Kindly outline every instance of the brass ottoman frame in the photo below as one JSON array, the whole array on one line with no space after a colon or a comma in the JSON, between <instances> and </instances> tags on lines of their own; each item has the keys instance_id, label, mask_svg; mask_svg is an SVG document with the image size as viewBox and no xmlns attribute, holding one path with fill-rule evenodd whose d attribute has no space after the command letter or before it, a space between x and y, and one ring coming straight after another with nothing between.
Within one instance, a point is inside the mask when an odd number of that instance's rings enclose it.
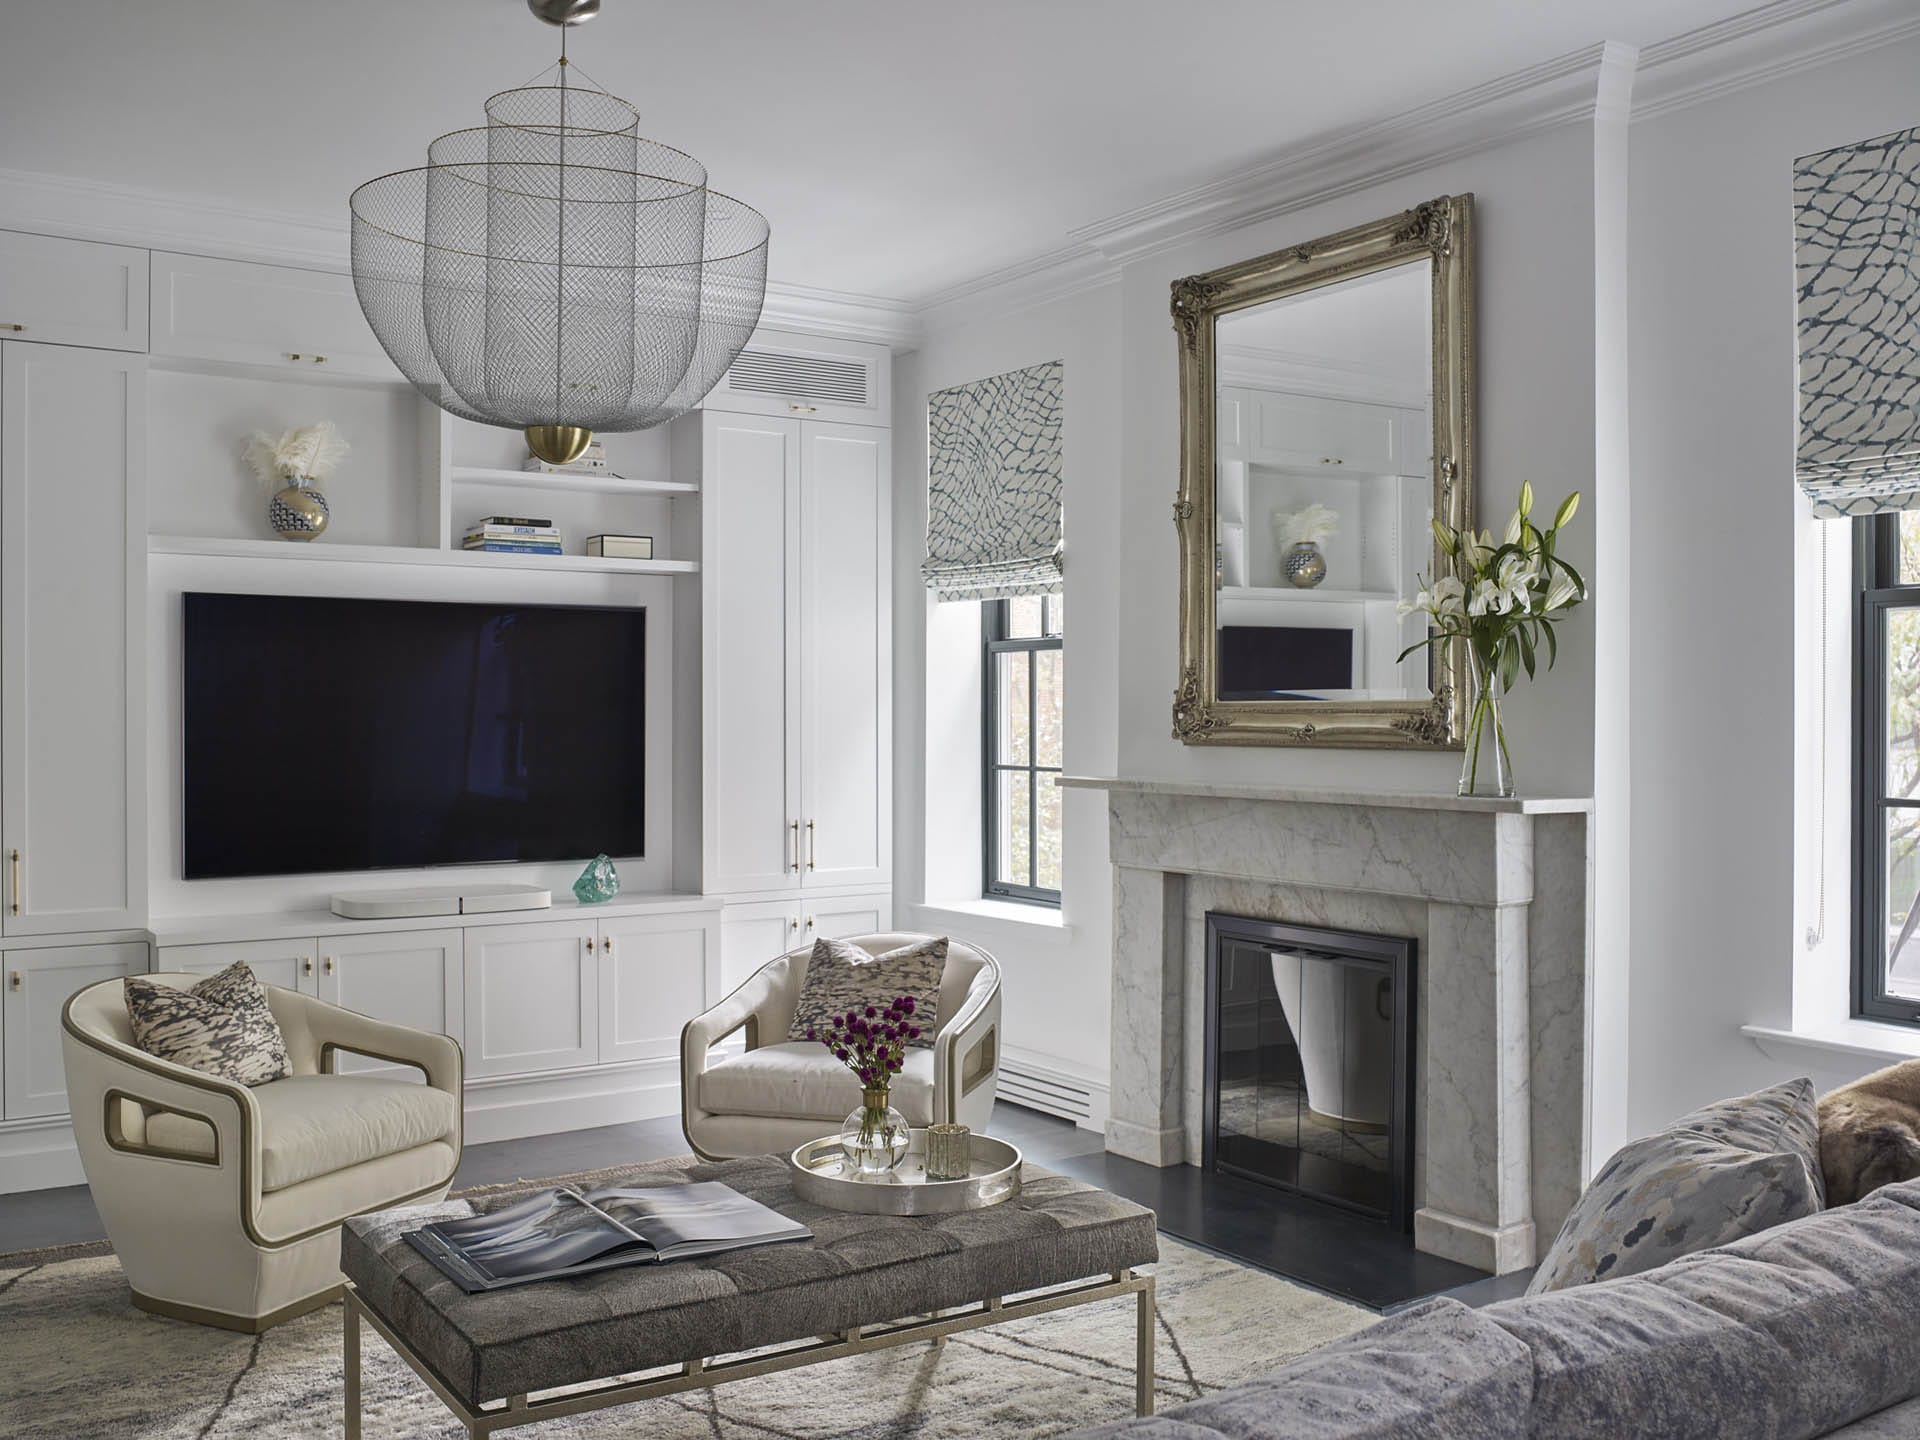
<instances>
[{"instance_id":1,"label":"brass ottoman frame","mask_svg":"<svg viewBox=\"0 0 1920 1440\"><path fill-rule=\"evenodd\" d=\"M475 1407L464 1402L361 1297L351 1282L344 1287L344 1408L346 1440L361 1440L360 1322L364 1319L463 1423L469 1437L482 1437L501 1430L825 1362L925 1340L938 1345L949 1335L1129 1295L1137 1296L1135 1402L1137 1416L1154 1413L1155 1277L1121 1269L1105 1278L1003 1299L999 1297L925 1319L851 1328L835 1334L766 1351L750 1351L735 1359L695 1358L673 1368L610 1378L588 1386L520 1395Z\"/></svg>"}]
</instances>

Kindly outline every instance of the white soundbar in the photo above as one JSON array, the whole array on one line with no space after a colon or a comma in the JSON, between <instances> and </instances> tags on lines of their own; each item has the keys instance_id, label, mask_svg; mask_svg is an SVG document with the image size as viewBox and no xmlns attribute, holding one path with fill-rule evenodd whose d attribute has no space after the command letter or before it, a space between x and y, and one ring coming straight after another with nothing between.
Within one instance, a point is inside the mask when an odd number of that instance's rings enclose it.
<instances>
[{"instance_id":1,"label":"white soundbar","mask_svg":"<svg viewBox=\"0 0 1920 1440\"><path fill-rule=\"evenodd\" d=\"M551 904L551 891L540 887L520 885L481 885L463 887L457 890L428 888L339 893L331 897L331 910L338 916L357 919L383 919L504 912L548 908Z\"/></svg>"}]
</instances>

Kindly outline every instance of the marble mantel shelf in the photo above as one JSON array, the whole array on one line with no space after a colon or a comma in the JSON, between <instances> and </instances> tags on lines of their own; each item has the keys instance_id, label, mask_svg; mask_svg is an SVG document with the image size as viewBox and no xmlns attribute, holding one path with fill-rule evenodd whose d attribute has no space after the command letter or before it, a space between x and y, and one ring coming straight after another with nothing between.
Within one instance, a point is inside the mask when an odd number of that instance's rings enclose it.
<instances>
[{"instance_id":1,"label":"marble mantel shelf","mask_svg":"<svg viewBox=\"0 0 1920 1440\"><path fill-rule=\"evenodd\" d=\"M1448 794L1239 784L1210 784L1201 782L1073 775L1061 775L1056 782L1064 787L1215 798L1396 809L1447 811L1488 814L1588 814L1594 806L1591 798L1529 796L1501 797L1462 797Z\"/></svg>"}]
</instances>

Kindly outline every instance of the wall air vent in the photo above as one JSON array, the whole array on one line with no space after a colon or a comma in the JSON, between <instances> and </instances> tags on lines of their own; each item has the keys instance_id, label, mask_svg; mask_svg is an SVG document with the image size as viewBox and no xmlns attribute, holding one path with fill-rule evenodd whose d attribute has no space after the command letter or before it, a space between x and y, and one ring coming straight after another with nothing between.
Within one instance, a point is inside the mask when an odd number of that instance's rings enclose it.
<instances>
[{"instance_id":1,"label":"wall air vent","mask_svg":"<svg viewBox=\"0 0 1920 1440\"><path fill-rule=\"evenodd\" d=\"M873 404L871 366L864 361L762 349L748 348L739 354L728 373L726 384L730 392L768 395L800 401L864 407Z\"/></svg>"}]
</instances>

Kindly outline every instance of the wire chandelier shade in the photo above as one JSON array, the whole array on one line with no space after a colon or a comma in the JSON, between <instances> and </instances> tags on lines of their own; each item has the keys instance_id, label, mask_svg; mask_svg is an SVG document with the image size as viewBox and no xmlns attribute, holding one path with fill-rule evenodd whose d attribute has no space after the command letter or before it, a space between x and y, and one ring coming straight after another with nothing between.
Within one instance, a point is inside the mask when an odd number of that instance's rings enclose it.
<instances>
[{"instance_id":1,"label":"wire chandelier shade","mask_svg":"<svg viewBox=\"0 0 1920 1440\"><path fill-rule=\"evenodd\" d=\"M604 90L571 85L564 40L555 84L534 83L495 94L485 103L485 126L443 134L429 145L427 165L368 180L351 197L352 270L358 301L382 347L410 382L435 405L472 421L528 431L529 444L544 459L575 458L592 432L649 429L695 407L724 374L758 323L764 299L769 226L756 209L708 187L706 170L691 155L639 136L635 107Z\"/></svg>"}]
</instances>

